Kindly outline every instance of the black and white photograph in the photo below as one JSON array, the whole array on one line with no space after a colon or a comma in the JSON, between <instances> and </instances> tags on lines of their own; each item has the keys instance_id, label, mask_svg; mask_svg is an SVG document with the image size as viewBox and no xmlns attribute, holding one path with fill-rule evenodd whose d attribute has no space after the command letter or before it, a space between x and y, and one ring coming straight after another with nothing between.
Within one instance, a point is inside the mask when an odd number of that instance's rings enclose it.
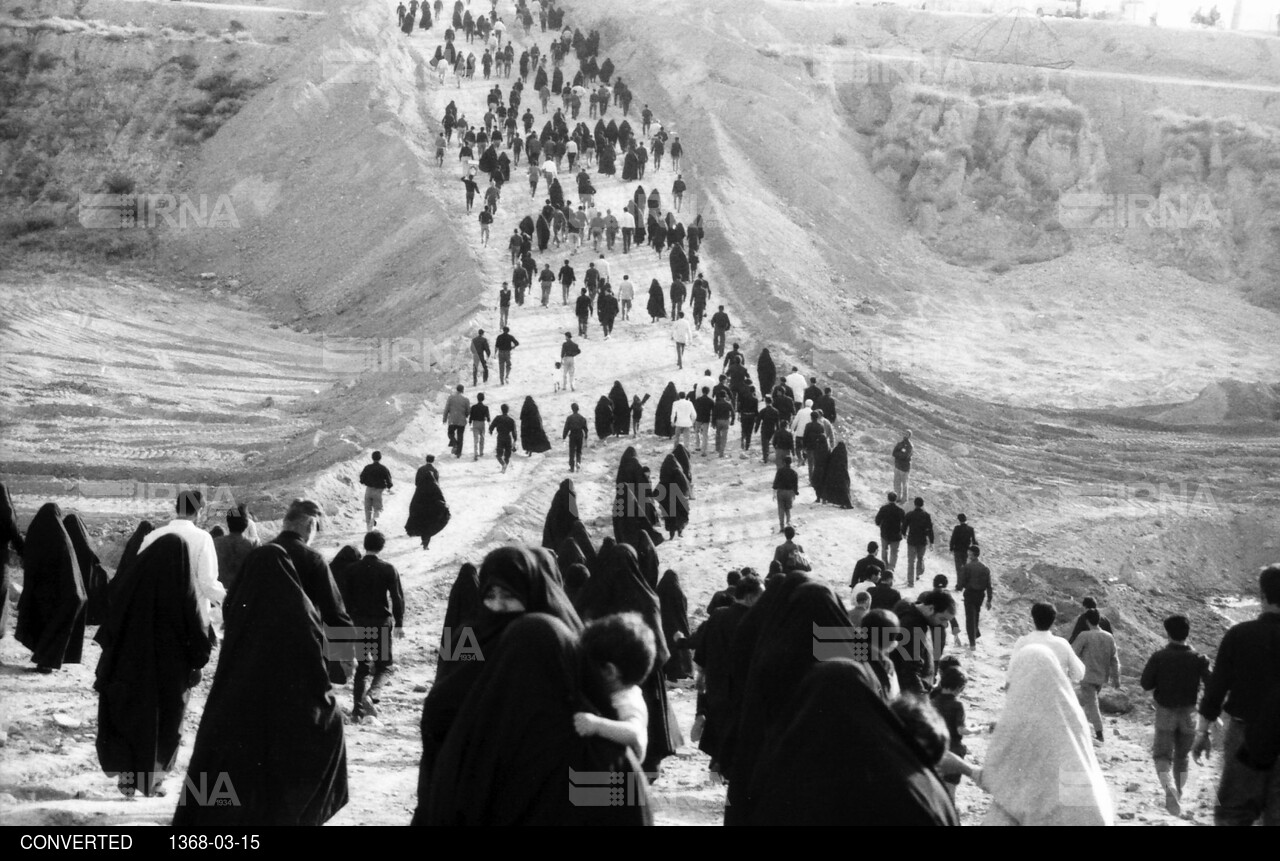
<instances>
[{"instance_id":1,"label":"black and white photograph","mask_svg":"<svg viewBox=\"0 0 1280 861\"><path fill-rule=\"evenodd\" d=\"M362 851L373 835L341 831L326 844L297 843L274 826L1276 826L1280 815L1280 0L2 0L0 19L0 819L11 851Z\"/></svg>"}]
</instances>

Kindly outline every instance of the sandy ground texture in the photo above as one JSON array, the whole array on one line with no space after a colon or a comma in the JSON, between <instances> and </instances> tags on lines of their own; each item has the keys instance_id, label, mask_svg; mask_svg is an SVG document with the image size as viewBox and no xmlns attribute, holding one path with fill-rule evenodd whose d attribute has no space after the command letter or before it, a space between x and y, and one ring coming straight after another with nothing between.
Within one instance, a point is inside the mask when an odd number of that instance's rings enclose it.
<instances>
[{"instance_id":1,"label":"sandy ground texture","mask_svg":"<svg viewBox=\"0 0 1280 861\"><path fill-rule=\"evenodd\" d=\"M981 761L990 723L998 718L1008 648L1027 627L1027 606L1043 596L1067 609L1084 592L1096 593L1118 629L1132 714L1107 719L1112 731L1100 754L1121 822L1174 824L1210 822L1216 768L1195 768L1184 820L1167 817L1149 759L1150 709L1133 683L1163 614L1177 608L1193 616L1196 643L1212 648L1256 567L1280 551L1266 518L1280 494L1274 430L1227 433L1198 425L1176 434L1150 422L1089 409L1113 403L1167 403L1190 398L1234 360L1211 350L1201 376L1150 394L1151 379L1177 380L1194 356L1184 342L1203 330L1226 343L1237 330L1258 336L1268 317L1222 296L1228 317L1202 322L1219 297L1180 292L1170 312L1154 314L1157 275L1134 276L1128 302L1097 308L1084 294L1035 299L1033 286L949 274L910 235L888 196L868 185L858 203L884 222L856 243L875 274L870 287L844 288L803 230L766 219L822 177L779 178L772 161L741 143L753 119L747 111L712 111L722 91L692 87L689 103L652 95L656 73L633 44L628 57L611 54L638 97L683 136L691 198L713 201L724 216L709 225L703 256L717 303L725 303L751 363L766 344L778 362L833 381L840 409L839 434L850 444L854 510L818 506L804 489L795 518L818 575L847 597L848 572L875 530L869 523L890 479L888 452L903 425L917 429L916 484L942 528L967 510L997 579L997 598L978 651L963 659L971 680L966 696L974 758ZM315 344L314 336L272 329L245 304L134 284L119 301L104 289L61 308L35 302L5 331L6 345L21 342L21 395L5 404L5 458L43 481L87 472L48 465L80 457L89 468L127 447L154 449L166 476L226 457L225 480L238 487L256 470L275 470L292 439L342 447L258 482L264 531L271 535L282 500L296 492L314 495L334 514L317 547L328 556L363 532L356 477L369 448L382 448L397 484L381 520L391 539L384 555L403 576L409 612L396 673L384 688L378 719L347 728L352 800L332 824L406 824L415 803L419 708L433 672L445 597L459 565L508 540L537 540L552 493L568 470L562 443L545 456L517 457L504 476L492 456L448 458L438 406L448 383L472 381L455 360L444 378L365 374L355 390L282 354ZM670 379L684 385L719 365L704 327L678 373L668 323L650 324L642 308L650 278L669 283L668 263L644 248L622 256L619 249L607 256L615 283L626 273L637 285L637 310L605 344L593 319L572 392L553 392L558 345L576 321L560 302L513 308L510 325L520 341L509 386L481 386L492 409L534 395L554 441L575 398L587 416L616 379L632 394L652 394L638 439L591 441L576 481L582 518L597 541L607 533L616 460L629 443L655 471L670 445L651 434L655 398ZM438 170L425 149L449 100L474 121L491 84L479 79L443 89L421 72L442 31L403 39L386 9L352 5L340 24L370 39L359 49L379 67L379 121L398 137L396 160L412 155L410 191L447 250L449 271L469 271L463 308L448 307L449 344L461 344L476 326L497 331L497 287L510 273L504 239L537 202L518 179L503 193L490 247L480 247L476 216L465 217L456 147ZM47 677L28 672L26 651L9 638L1 641L0 823L101 824L169 821L174 799L123 800L95 763L92 672L97 646L86 645L86 663ZM728 458L695 457L693 516L683 538L659 547L662 565L680 571L696 626L729 567L765 567L778 540L769 488L773 470L739 451L735 428ZM716 824L725 792L708 778L706 758L686 743L654 787L655 816L661 824ZM414 472L425 453L436 453L453 520L427 553L402 534ZM1078 342L1079 332L1103 321L1115 338L1141 324L1159 330L1146 364ZM658 58L696 55L688 45L705 39L715 52L730 52L724 29L737 20L722 5L678 35ZM186 347L166 341L165 302L172 298L191 331L231 347L200 346L200 369L175 364ZM895 301L910 318L854 317L863 292L883 298L913 280L922 286ZM154 500L99 503L68 495L76 507L118 522L158 511ZM164 417L136 405L108 422L104 405L167 392L178 404ZM193 693L173 784L181 779L208 686L207 678ZM635 187L594 173L598 205L619 212ZM1077 260L1051 283L1075 283L1092 270L1103 292L1110 261ZM987 801L966 784L957 799L965 823L979 822ZM685 733L693 722L694 692L683 682L671 694ZM563 250L536 256L556 268L568 256L581 276L590 255ZM104 329L77 324L83 301L100 301ZM17 499L24 523L51 492L37 488ZM646 3L656 20L646 49L657 51L671 21ZM336 298L318 289L319 301L299 315L338 314ZM674 176L664 168L641 181L667 196ZM940 350L966 320L974 334L961 349ZM11 301L41 286L26 274L7 290ZM952 571L951 555L929 554L927 574ZM54 435L50 422L82 421L78 436ZM952 315L962 290L975 291L963 321ZM158 355L142 352L140 331L154 331ZM101 391L62 394L49 386L100 385ZM300 392L303 412L272 390ZM247 456L255 448L274 454L258 467ZM863 343L883 343L874 367ZM389 298L377 311L385 319L399 307ZM110 350L110 364L94 358L101 343ZM818 229L824 252L837 242ZM848 143L840 157L860 158Z\"/></svg>"}]
</instances>

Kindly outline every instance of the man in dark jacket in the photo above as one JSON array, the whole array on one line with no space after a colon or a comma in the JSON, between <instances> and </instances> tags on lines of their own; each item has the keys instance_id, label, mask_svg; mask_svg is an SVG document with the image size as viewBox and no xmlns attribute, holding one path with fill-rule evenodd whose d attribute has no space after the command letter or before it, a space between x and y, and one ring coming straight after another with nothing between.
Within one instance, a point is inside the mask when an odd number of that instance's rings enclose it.
<instances>
[{"instance_id":1,"label":"man in dark jacket","mask_svg":"<svg viewBox=\"0 0 1280 861\"><path fill-rule=\"evenodd\" d=\"M737 406L741 423L740 427L741 433L741 447L744 452L750 451L751 439L756 422L759 409L754 387L748 385L744 391L737 396Z\"/></svg>"},{"instance_id":2,"label":"man in dark jacket","mask_svg":"<svg viewBox=\"0 0 1280 861\"><path fill-rule=\"evenodd\" d=\"M393 666L392 639L403 636L404 598L400 577L394 566L378 558L386 543L382 532L372 531L366 534L363 544L366 554L361 560L343 571L340 586L355 626L364 629L365 637L358 647L352 716L355 720L376 715L377 690Z\"/></svg>"},{"instance_id":3,"label":"man in dark jacket","mask_svg":"<svg viewBox=\"0 0 1280 861\"><path fill-rule=\"evenodd\" d=\"M923 578L925 570L925 554L929 546L934 543L935 538L931 516L924 509L924 500L920 497L915 497L913 510L906 514L903 521L908 554L908 587L913 586L916 579Z\"/></svg>"},{"instance_id":4,"label":"man in dark jacket","mask_svg":"<svg viewBox=\"0 0 1280 861\"><path fill-rule=\"evenodd\" d=\"M762 446L763 463L768 463L771 443L773 436L776 432L780 419L779 411L773 406L772 397L765 395L764 404L760 409L757 418ZM745 419L744 421L744 433L745 431Z\"/></svg>"},{"instance_id":5,"label":"man in dark jacket","mask_svg":"<svg viewBox=\"0 0 1280 861\"><path fill-rule=\"evenodd\" d=\"M483 380L487 382L488 376L487 359L491 354L489 342L484 336L484 330L478 330L478 334L471 342L471 350L473 361L473 386L478 385L481 370L483 372Z\"/></svg>"},{"instance_id":6,"label":"man in dark jacket","mask_svg":"<svg viewBox=\"0 0 1280 861\"><path fill-rule=\"evenodd\" d=\"M891 491L888 495L888 502L878 510L874 520L875 525L879 527L881 539L881 558L889 570L895 570L898 556L899 545L902 540L905 514L897 503L898 495Z\"/></svg>"},{"instance_id":7,"label":"man in dark jacket","mask_svg":"<svg viewBox=\"0 0 1280 861\"><path fill-rule=\"evenodd\" d=\"M1172 815L1181 815L1181 795L1189 770L1189 757L1194 738L1196 705L1202 682L1207 684L1211 678L1209 658L1187 644L1191 624L1185 616L1175 615L1165 619L1163 624L1169 639L1167 645L1151 655L1140 677L1143 690L1153 693L1155 704L1155 729L1153 747L1153 757L1158 777L1166 793L1166 809Z\"/></svg>"},{"instance_id":8,"label":"man in dark jacket","mask_svg":"<svg viewBox=\"0 0 1280 861\"><path fill-rule=\"evenodd\" d=\"M1195 743L1192 752L1197 761L1210 750L1209 728L1224 711L1227 725L1223 734L1223 765L1214 812L1215 825L1250 825L1260 818L1264 825L1280 825L1280 760L1268 761L1280 745L1280 632L1280 564L1264 568L1259 577L1261 612L1257 618L1236 624L1226 632L1218 648L1212 674L1200 701Z\"/></svg>"},{"instance_id":9,"label":"man in dark jacket","mask_svg":"<svg viewBox=\"0 0 1280 861\"><path fill-rule=\"evenodd\" d=\"M359 478L359 483L365 487L364 498L364 511L366 519L366 531L371 530L376 523L377 516L382 512L382 499L383 491L392 489L392 480L389 470L381 463L382 455L380 451L374 451L371 456L372 461L363 468Z\"/></svg>"},{"instance_id":10,"label":"man in dark jacket","mask_svg":"<svg viewBox=\"0 0 1280 861\"><path fill-rule=\"evenodd\" d=\"M495 340L499 366L500 384L505 385L509 380L511 373L511 352L519 346L519 341L510 334L509 327L504 326L501 333Z\"/></svg>"},{"instance_id":11,"label":"man in dark jacket","mask_svg":"<svg viewBox=\"0 0 1280 861\"><path fill-rule=\"evenodd\" d=\"M877 585L868 590L871 597L871 610L891 610L902 600L900 592L893 587L894 576L892 569L886 569L881 574Z\"/></svg>"},{"instance_id":12,"label":"man in dark jacket","mask_svg":"<svg viewBox=\"0 0 1280 861\"><path fill-rule=\"evenodd\" d=\"M570 471L581 471L581 457L588 430L588 424L585 416L581 415L579 405L574 402L571 406L571 414L567 417L561 439L568 439Z\"/></svg>"},{"instance_id":13,"label":"man in dark jacket","mask_svg":"<svg viewBox=\"0 0 1280 861\"><path fill-rule=\"evenodd\" d=\"M722 304L709 320L713 331L713 344L717 357L723 357L725 352L726 335L731 328L731 322Z\"/></svg>"},{"instance_id":14,"label":"man in dark jacket","mask_svg":"<svg viewBox=\"0 0 1280 861\"><path fill-rule=\"evenodd\" d=\"M854 567L850 583L850 587L856 587L863 582L870 581L878 582L886 566L877 556L879 545L873 541L867 544L867 555L857 561Z\"/></svg>"},{"instance_id":15,"label":"man in dark jacket","mask_svg":"<svg viewBox=\"0 0 1280 861\"><path fill-rule=\"evenodd\" d=\"M578 333L581 337L588 338L587 329L589 319L592 312L592 302L591 298L588 294L588 290L584 287L577 298L575 304L575 311L578 322Z\"/></svg>"},{"instance_id":16,"label":"man in dark jacket","mask_svg":"<svg viewBox=\"0 0 1280 861\"><path fill-rule=\"evenodd\" d=\"M497 434L496 452L497 458L501 466L501 471L505 473L511 458L518 435L515 420L510 417L508 404L502 404L500 415L493 419L489 426L489 434Z\"/></svg>"},{"instance_id":17,"label":"man in dark jacket","mask_svg":"<svg viewBox=\"0 0 1280 861\"><path fill-rule=\"evenodd\" d=\"M981 550L976 544L969 547L969 560L962 568L956 583L956 590L962 592L966 618L966 627L970 649L976 648L976 641L980 636L979 618L984 599L988 610L991 608L993 593L990 569L980 561Z\"/></svg>"},{"instance_id":18,"label":"man in dark jacket","mask_svg":"<svg viewBox=\"0 0 1280 861\"><path fill-rule=\"evenodd\" d=\"M571 289L576 281L576 273L567 258L559 271L559 278L562 288L562 304L567 305Z\"/></svg>"},{"instance_id":19,"label":"man in dark jacket","mask_svg":"<svg viewBox=\"0 0 1280 861\"><path fill-rule=\"evenodd\" d=\"M711 397L709 387L703 386L699 397L694 402L696 421L695 427L697 448L704 457L709 446L709 434L715 402Z\"/></svg>"},{"instance_id":20,"label":"man in dark jacket","mask_svg":"<svg viewBox=\"0 0 1280 861\"><path fill-rule=\"evenodd\" d=\"M342 596L323 556L309 546L321 529L323 513L318 504L308 499L296 499L290 504L282 523L282 531L271 543L282 547L289 557L298 576L300 585L318 612L329 642L326 647L330 680L337 685L345 684L350 670L353 622L345 606Z\"/></svg>"},{"instance_id":21,"label":"man in dark jacket","mask_svg":"<svg viewBox=\"0 0 1280 861\"><path fill-rule=\"evenodd\" d=\"M905 499L908 491L908 480L913 454L913 445L911 441L911 430L906 430L903 438L895 447L892 454L895 466L894 473L894 490L900 498Z\"/></svg>"},{"instance_id":22,"label":"man in dark jacket","mask_svg":"<svg viewBox=\"0 0 1280 861\"><path fill-rule=\"evenodd\" d=\"M974 528L967 524L967 516L962 513L957 515L957 524L953 529L949 542L949 549L954 558L957 579L968 561L970 547L976 543L976 538Z\"/></svg>"}]
</instances>

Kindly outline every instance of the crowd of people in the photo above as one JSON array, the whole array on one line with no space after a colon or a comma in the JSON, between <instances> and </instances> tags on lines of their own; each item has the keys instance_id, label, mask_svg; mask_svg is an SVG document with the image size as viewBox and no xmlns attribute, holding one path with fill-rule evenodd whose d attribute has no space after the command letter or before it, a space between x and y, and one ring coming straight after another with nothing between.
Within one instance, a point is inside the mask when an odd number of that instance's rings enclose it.
<instances>
[{"instance_id":1,"label":"crowd of people","mask_svg":"<svg viewBox=\"0 0 1280 861\"><path fill-rule=\"evenodd\" d=\"M460 79L516 76L505 97L495 85L484 120L472 127L457 108L444 115L437 162L457 140L468 201L480 191L471 164L488 175L485 232L522 153L529 162L531 191L547 182L547 200L510 237L512 280L500 289L499 386L509 384L516 348L509 317L536 279L545 308L557 283L585 341L595 315L607 340L616 320L629 321L635 291L625 274L615 290L610 255L620 233L623 255L645 242L671 263L672 284L651 283L646 307L651 325L670 319L677 373L656 400L652 431L672 443L655 476L633 444L622 451L615 476L610 535L595 535L579 515L575 479L563 478L551 500L538 544L506 544L459 568L444 610L434 682L424 700L414 824L652 824L651 785L686 738L669 698L671 684L693 684L698 700L689 736L710 758L711 776L728 784L725 824L957 824L955 786L966 777L991 796L985 824L1112 824L1116 812L1094 747L1107 741L1098 703L1103 686L1121 682L1115 627L1088 598L1069 639L1056 636L1057 607L1035 602L1029 632L1012 646L1002 710L979 766L968 751L964 693L997 585L970 517L957 512L947 546L955 566L923 586L935 525L922 495L909 498L915 449L908 429L891 451L894 490L866 528L879 534L851 569L849 603L814 568L792 518L803 471L818 503L853 509L848 448L839 438L834 390L794 366L784 375L764 348L751 371L724 304L708 318L719 368L684 375L688 346L706 318L712 290L697 268L704 228L662 211L661 194L637 187L620 219L597 210L589 167L631 183L662 165L679 172L684 149L643 106L639 141L627 121L632 95L599 52L599 35L568 30L555 4L517 2L512 20L532 44L536 26L554 35L546 56L533 44L518 53L495 1L485 14L458 0L434 64ZM96 557L82 521L49 502L21 531L6 489L0 531L24 562L16 635L44 674L81 660L86 624L97 625L98 760L125 794L161 795L176 760L189 691L217 658L173 824L182 827L324 823L349 801L344 721L377 728L381 697L410 608L378 522L395 479L377 451L360 473L365 535L327 561L313 547L329 519L314 500L294 499L269 542L245 506L232 507L215 535L199 526L205 501L196 490L179 494L171 524L137 526L112 577ZM1186 616L1165 618L1168 643L1148 660L1139 680L1156 704L1153 757L1168 811L1181 812L1190 759L1209 752L1209 729L1226 715L1217 823L1280 822L1280 565L1260 574L1261 616L1229 630L1212 661L1192 647ZM733 570L695 627L679 573L660 562L659 546L681 540L694 509L696 457L756 459L771 466L781 542L766 566ZM502 473L519 445L528 457L552 450L537 402L492 405L460 383L443 406L449 451L460 460L469 427L476 462L490 437ZM572 402L562 431L572 473L578 471L593 426L598 440L640 436L648 400L615 381L588 416ZM433 455L416 470L405 530L427 550L451 519ZM397 23L406 36L441 25L446 9L413 2L397 7ZM550 392L574 391L579 342L566 330ZM562 103L537 136L520 97L528 80L546 114L553 94ZM487 382L492 350L483 330L472 339L473 389ZM558 274L532 260L533 246L571 249ZM558 178L564 160L577 174L579 207L567 206ZM895 588L899 545L906 540L906 587L922 587L914 599ZM571 259L589 240L594 255L579 284ZM237 804L206 803L218 774ZM948 636L959 643L962 610L968 653L947 652ZM595 130L577 121L585 94ZM679 212L685 183L677 172L672 201ZM351 709L337 702L350 680ZM603 119L617 105L624 122Z\"/></svg>"}]
</instances>

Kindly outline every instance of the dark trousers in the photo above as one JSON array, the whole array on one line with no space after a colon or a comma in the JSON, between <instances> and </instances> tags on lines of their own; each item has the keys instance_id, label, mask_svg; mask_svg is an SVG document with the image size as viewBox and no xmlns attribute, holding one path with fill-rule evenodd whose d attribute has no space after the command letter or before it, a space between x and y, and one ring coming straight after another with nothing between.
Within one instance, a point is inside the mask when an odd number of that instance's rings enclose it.
<instances>
[{"instance_id":1,"label":"dark trousers","mask_svg":"<svg viewBox=\"0 0 1280 861\"><path fill-rule=\"evenodd\" d=\"M569 437L569 462L571 471L575 470L580 468L582 453L585 440L585 435L578 433L571 433Z\"/></svg>"},{"instance_id":2,"label":"dark trousers","mask_svg":"<svg viewBox=\"0 0 1280 861\"><path fill-rule=\"evenodd\" d=\"M465 425L451 425L448 426L448 439L449 445L455 457L460 457L462 452Z\"/></svg>"},{"instance_id":3,"label":"dark trousers","mask_svg":"<svg viewBox=\"0 0 1280 861\"><path fill-rule=\"evenodd\" d=\"M578 316L578 335L585 337L587 336L588 317L584 316Z\"/></svg>"},{"instance_id":4,"label":"dark trousers","mask_svg":"<svg viewBox=\"0 0 1280 861\"><path fill-rule=\"evenodd\" d=\"M752 434L755 426L756 414L743 414L741 417L741 430L742 448L745 452L750 448Z\"/></svg>"},{"instance_id":5,"label":"dark trousers","mask_svg":"<svg viewBox=\"0 0 1280 861\"><path fill-rule=\"evenodd\" d=\"M623 228L621 232L622 233L623 253L629 253L632 242L633 229Z\"/></svg>"},{"instance_id":6,"label":"dark trousers","mask_svg":"<svg viewBox=\"0 0 1280 861\"><path fill-rule=\"evenodd\" d=\"M968 558L968 550L962 551L953 551L957 581L961 574Z\"/></svg>"},{"instance_id":7,"label":"dark trousers","mask_svg":"<svg viewBox=\"0 0 1280 861\"><path fill-rule=\"evenodd\" d=\"M760 436L762 447L763 462L768 463L771 446L771 441L776 428L762 425L760 429Z\"/></svg>"},{"instance_id":8,"label":"dark trousers","mask_svg":"<svg viewBox=\"0 0 1280 861\"><path fill-rule=\"evenodd\" d=\"M963 594L963 602L964 606L966 631L970 646L975 646L980 633L979 624L981 608L986 595L982 590L964 589Z\"/></svg>"}]
</instances>

